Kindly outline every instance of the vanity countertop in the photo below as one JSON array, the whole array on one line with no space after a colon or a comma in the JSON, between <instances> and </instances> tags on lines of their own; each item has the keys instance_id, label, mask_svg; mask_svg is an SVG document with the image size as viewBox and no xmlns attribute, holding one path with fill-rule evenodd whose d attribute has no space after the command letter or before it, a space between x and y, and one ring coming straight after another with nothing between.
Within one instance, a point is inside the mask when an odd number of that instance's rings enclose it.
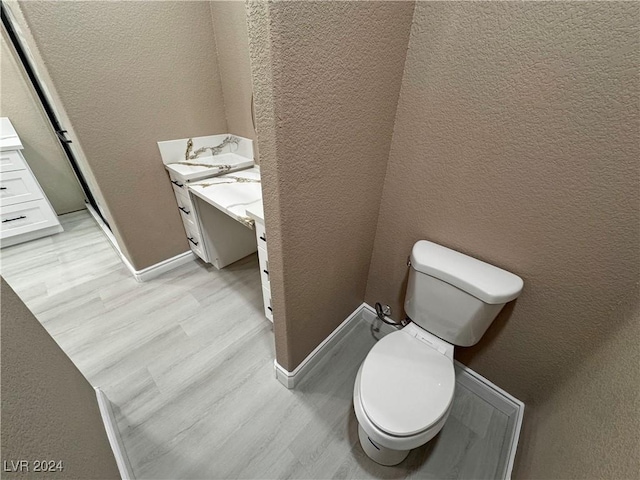
<instances>
[{"instance_id":1,"label":"vanity countertop","mask_svg":"<svg viewBox=\"0 0 640 480\"><path fill-rule=\"evenodd\" d=\"M189 183L189 191L238 221L252 227L253 219L248 216L248 211L262 205L262 193L260 179L260 169L258 165L251 168L236 172Z\"/></svg>"},{"instance_id":2,"label":"vanity countertop","mask_svg":"<svg viewBox=\"0 0 640 480\"><path fill-rule=\"evenodd\" d=\"M213 156L203 156L192 160L175 162L166 164L166 168L176 176L180 180L186 182L206 176L217 174L219 172L230 172L251 167L254 163L252 159L233 153L224 153Z\"/></svg>"},{"instance_id":3,"label":"vanity countertop","mask_svg":"<svg viewBox=\"0 0 640 480\"><path fill-rule=\"evenodd\" d=\"M8 117L0 117L0 151L18 150L23 148L21 141L16 131L10 121Z\"/></svg>"},{"instance_id":4,"label":"vanity countertop","mask_svg":"<svg viewBox=\"0 0 640 480\"><path fill-rule=\"evenodd\" d=\"M246 209L246 215L251 218L257 222L264 224L264 215L263 202L261 198L260 201L249 205Z\"/></svg>"}]
</instances>

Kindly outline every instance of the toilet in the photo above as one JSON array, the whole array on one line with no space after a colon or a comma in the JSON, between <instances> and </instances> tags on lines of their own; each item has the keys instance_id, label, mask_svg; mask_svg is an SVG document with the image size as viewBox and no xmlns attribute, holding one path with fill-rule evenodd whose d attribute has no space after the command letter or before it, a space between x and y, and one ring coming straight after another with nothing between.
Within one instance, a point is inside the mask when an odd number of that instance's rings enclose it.
<instances>
[{"instance_id":1,"label":"toilet","mask_svg":"<svg viewBox=\"0 0 640 480\"><path fill-rule=\"evenodd\" d=\"M403 328L384 337L371 349L358 371L354 387L354 408L358 422L358 434L363 450L374 462L389 466L402 462L411 450L425 444L439 433L446 421L451 410L455 388L455 374L453 360L454 345L469 347L477 343L505 304L517 298L523 287L523 280L512 273L429 241L421 240L414 245L411 252L409 276L404 306L410 323Z\"/></svg>"}]
</instances>

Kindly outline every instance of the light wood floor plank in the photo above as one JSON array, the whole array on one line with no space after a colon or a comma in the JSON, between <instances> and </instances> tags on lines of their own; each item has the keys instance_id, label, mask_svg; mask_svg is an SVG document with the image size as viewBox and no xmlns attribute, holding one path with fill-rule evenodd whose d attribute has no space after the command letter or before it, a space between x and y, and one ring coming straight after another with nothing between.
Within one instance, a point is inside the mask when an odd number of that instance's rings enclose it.
<instances>
[{"instance_id":1,"label":"light wood floor plank","mask_svg":"<svg viewBox=\"0 0 640 480\"><path fill-rule=\"evenodd\" d=\"M254 254L220 271L199 261L191 262L146 283L136 283L86 211L60 217L65 233L2 249L0 271L91 383L102 388L113 403L119 429L136 476L141 479L216 478L313 478L492 478L506 461L507 417L463 387L458 386L451 417L437 438L415 451L398 467L383 467L372 462L360 448L352 402L353 384L360 364L379 337L366 322L359 322L293 392L278 383L273 373L274 345L271 325L263 316L258 260Z\"/></svg>"}]
</instances>

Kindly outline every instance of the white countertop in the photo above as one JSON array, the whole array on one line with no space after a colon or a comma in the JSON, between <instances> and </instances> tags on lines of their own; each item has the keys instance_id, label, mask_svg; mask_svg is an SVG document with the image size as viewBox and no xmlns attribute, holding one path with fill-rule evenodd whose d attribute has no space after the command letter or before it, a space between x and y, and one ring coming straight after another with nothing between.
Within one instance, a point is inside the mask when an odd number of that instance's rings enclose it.
<instances>
[{"instance_id":1,"label":"white countertop","mask_svg":"<svg viewBox=\"0 0 640 480\"><path fill-rule=\"evenodd\" d=\"M19 137L8 117L0 117L0 151L4 151L24 149Z\"/></svg>"},{"instance_id":2,"label":"white countertop","mask_svg":"<svg viewBox=\"0 0 640 480\"><path fill-rule=\"evenodd\" d=\"M251 168L228 174L189 183L189 191L238 221L252 228L254 218L249 217L248 211L262 211L262 192L260 180L260 170L258 165Z\"/></svg>"},{"instance_id":3,"label":"white countertop","mask_svg":"<svg viewBox=\"0 0 640 480\"><path fill-rule=\"evenodd\" d=\"M262 197L259 202L252 204L246 208L246 215L250 218L257 222L264 224L264 213Z\"/></svg>"}]
</instances>

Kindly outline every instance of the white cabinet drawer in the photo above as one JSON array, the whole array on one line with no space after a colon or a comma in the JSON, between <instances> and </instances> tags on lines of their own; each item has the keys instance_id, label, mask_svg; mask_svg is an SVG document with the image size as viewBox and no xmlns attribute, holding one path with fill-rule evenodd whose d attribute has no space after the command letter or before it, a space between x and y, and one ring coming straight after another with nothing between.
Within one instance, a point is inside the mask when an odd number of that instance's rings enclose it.
<instances>
[{"instance_id":1,"label":"white cabinet drawer","mask_svg":"<svg viewBox=\"0 0 640 480\"><path fill-rule=\"evenodd\" d=\"M58 220L45 199L32 201L13 205L3 206L1 215L0 232L0 238L4 238L58 225Z\"/></svg>"},{"instance_id":2,"label":"white cabinet drawer","mask_svg":"<svg viewBox=\"0 0 640 480\"><path fill-rule=\"evenodd\" d=\"M196 226L197 219L195 218L196 214L194 210L191 202L188 197L180 194L175 194L178 208L180 212L183 222L187 223L194 228L198 228Z\"/></svg>"},{"instance_id":3,"label":"white cabinet drawer","mask_svg":"<svg viewBox=\"0 0 640 480\"><path fill-rule=\"evenodd\" d=\"M267 239L264 224L263 224L259 222L255 222L255 226L257 242L258 247L267 250Z\"/></svg>"},{"instance_id":4,"label":"white cabinet drawer","mask_svg":"<svg viewBox=\"0 0 640 480\"><path fill-rule=\"evenodd\" d=\"M273 311L271 302L271 298L270 289L265 287L262 288L263 294L263 296L264 310L266 318L272 322L273 322Z\"/></svg>"},{"instance_id":5,"label":"white cabinet drawer","mask_svg":"<svg viewBox=\"0 0 640 480\"><path fill-rule=\"evenodd\" d=\"M261 278L263 296L264 312L267 319L273 322L273 312L271 300L270 285L270 278L267 245L267 239L264 224L255 221L255 226L258 249L258 255Z\"/></svg>"},{"instance_id":6,"label":"white cabinet drawer","mask_svg":"<svg viewBox=\"0 0 640 480\"><path fill-rule=\"evenodd\" d=\"M0 206L4 206L36 200L43 198L43 194L29 170L12 171L0 173Z\"/></svg>"},{"instance_id":7,"label":"white cabinet drawer","mask_svg":"<svg viewBox=\"0 0 640 480\"><path fill-rule=\"evenodd\" d=\"M193 209L193 203L190 196L187 188L185 186L184 190L180 189L179 187L174 188L174 193L176 197L178 204L184 206L190 210Z\"/></svg>"},{"instance_id":8,"label":"white cabinet drawer","mask_svg":"<svg viewBox=\"0 0 640 480\"><path fill-rule=\"evenodd\" d=\"M172 185L176 196L179 195L188 196L188 189L187 184L177 181L177 186L172 180Z\"/></svg>"},{"instance_id":9,"label":"white cabinet drawer","mask_svg":"<svg viewBox=\"0 0 640 480\"><path fill-rule=\"evenodd\" d=\"M181 194L187 196L188 196L188 187L187 183L174 177L174 176L170 174L170 180L173 188L176 195Z\"/></svg>"},{"instance_id":10,"label":"white cabinet drawer","mask_svg":"<svg viewBox=\"0 0 640 480\"><path fill-rule=\"evenodd\" d=\"M5 172L18 170L22 170L27 168L26 163L22 155L19 151L2 151L0 154L0 172Z\"/></svg>"},{"instance_id":11,"label":"white cabinet drawer","mask_svg":"<svg viewBox=\"0 0 640 480\"><path fill-rule=\"evenodd\" d=\"M259 246L258 251L259 265L261 276L262 286L265 287L270 288L269 265L267 252Z\"/></svg>"},{"instance_id":12,"label":"white cabinet drawer","mask_svg":"<svg viewBox=\"0 0 640 480\"><path fill-rule=\"evenodd\" d=\"M187 222L183 222L188 242L192 251L198 255L202 259L207 263L209 261L205 252L200 233L198 229Z\"/></svg>"}]
</instances>

